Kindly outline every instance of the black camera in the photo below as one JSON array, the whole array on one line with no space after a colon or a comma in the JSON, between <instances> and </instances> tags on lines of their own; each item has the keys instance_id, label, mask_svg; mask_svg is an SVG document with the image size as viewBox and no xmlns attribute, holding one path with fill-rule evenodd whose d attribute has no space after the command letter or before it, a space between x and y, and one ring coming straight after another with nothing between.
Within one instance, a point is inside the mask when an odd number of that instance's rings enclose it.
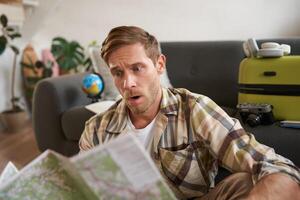
<instances>
[{"instance_id":1,"label":"black camera","mask_svg":"<svg viewBox=\"0 0 300 200\"><path fill-rule=\"evenodd\" d=\"M274 122L274 118L272 110L272 105L268 104L261 104L247 103L237 104L237 108L240 114L242 120L244 124L247 124L252 127L260 125L266 125L273 124Z\"/></svg>"}]
</instances>

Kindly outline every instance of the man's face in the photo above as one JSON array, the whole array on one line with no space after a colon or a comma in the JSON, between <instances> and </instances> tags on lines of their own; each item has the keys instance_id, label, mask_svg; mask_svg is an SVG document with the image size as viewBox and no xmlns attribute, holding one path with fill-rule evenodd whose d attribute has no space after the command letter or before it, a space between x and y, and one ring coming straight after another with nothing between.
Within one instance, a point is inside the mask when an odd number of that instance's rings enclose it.
<instances>
[{"instance_id":1,"label":"man's face","mask_svg":"<svg viewBox=\"0 0 300 200\"><path fill-rule=\"evenodd\" d=\"M121 94L125 100L126 104L132 113L133 114L142 114L148 112L155 112L155 109L157 109L160 103L161 95L160 76L163 72L165 65L165 57L161 54L154 65L152 61L146 54L144 47L139 43L135 43L137 44L127 45L122 47L118 49L111 54L108 59L108 64L116 86Z\"/></svg>"}]
</instances>

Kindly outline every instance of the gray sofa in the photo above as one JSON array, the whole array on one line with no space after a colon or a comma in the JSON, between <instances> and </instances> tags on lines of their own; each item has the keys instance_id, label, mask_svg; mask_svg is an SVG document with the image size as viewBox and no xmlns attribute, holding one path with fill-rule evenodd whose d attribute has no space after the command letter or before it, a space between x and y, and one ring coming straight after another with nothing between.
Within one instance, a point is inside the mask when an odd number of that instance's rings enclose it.
<instances>
[{"instance_id":1,"label":"gray sofa","mask_svg":"<svg viewBox=\"0 0 300 200\"><path fill-rule=\"evenodd\" d=\"M223 107L228 114L235 117L239 117L238 113L235 108L237 104L238 88L238 70L240 61L245 57L242 47L242 41L206 41L201 42L162 42L162 52L167 56L167 67L170 80L174 87L183 87L197 93L203 94L210 97L218 104ZM76 74L53 78L46 79L40 82L36 88L34 93L33 108L33 123L38 145L41 151L48 149L52 149L65 155L70 156L78 152L78 142L86 120L94 114L83 107L91 102L81 90L81 81L84 74ZM277 123L267 126L260 126L253 128L244 125L245 129L253 133L256 137L258 141L274 148L276 152L291 159L298 167L300 164L300 129L289 129L280 127ZM292 45L292 54L300 54L300 38L292 38L288 39L274 39L268 40ZM267 40L259 40L258 44Z\"/></svg>"}]
</instances>

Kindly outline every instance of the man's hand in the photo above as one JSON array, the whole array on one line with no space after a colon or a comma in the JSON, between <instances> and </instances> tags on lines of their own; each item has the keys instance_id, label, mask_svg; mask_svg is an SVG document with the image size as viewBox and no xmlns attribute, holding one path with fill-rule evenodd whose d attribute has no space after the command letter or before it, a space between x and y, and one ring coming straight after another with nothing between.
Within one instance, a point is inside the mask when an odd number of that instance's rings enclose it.
<instances>
[{"instance_id":1,"label":"man's hand","mask_svg":"<svg viewBox=\"0 0 300 200\"><path fill-rule=\"evenodd\" d=\"M274 173L276 174L271 174L264 177L256 184L249 194L249 196L245 199L248 200L279 200L283 200L281 199L288 200L286 199L300 200L300 188L298 184L292 179L289 176L282 173Z\"/></svg>"}]
</instances>

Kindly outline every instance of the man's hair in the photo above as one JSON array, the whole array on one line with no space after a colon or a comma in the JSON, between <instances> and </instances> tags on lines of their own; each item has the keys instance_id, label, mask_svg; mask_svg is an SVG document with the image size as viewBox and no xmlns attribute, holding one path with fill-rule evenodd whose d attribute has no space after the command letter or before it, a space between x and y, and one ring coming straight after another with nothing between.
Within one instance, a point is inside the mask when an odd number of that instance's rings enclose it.
<instances>
[{"instance_id":1,"label":"man's hair","mask_svg":"<svg viewBox=\"0 0 300 200\"><path fill-rule=\"evenodd\" d=\"M112 29L102 44L101 52L101 56L107 64L108 62L108 58L110 54L119 48L128 45L139 43L143 45L147 56L151 59L154 64L155 64L157 59L161 53L160 47L158 42L156 38L141 28L133 26L120 26Z\"/></svg>"}]
</instances>

